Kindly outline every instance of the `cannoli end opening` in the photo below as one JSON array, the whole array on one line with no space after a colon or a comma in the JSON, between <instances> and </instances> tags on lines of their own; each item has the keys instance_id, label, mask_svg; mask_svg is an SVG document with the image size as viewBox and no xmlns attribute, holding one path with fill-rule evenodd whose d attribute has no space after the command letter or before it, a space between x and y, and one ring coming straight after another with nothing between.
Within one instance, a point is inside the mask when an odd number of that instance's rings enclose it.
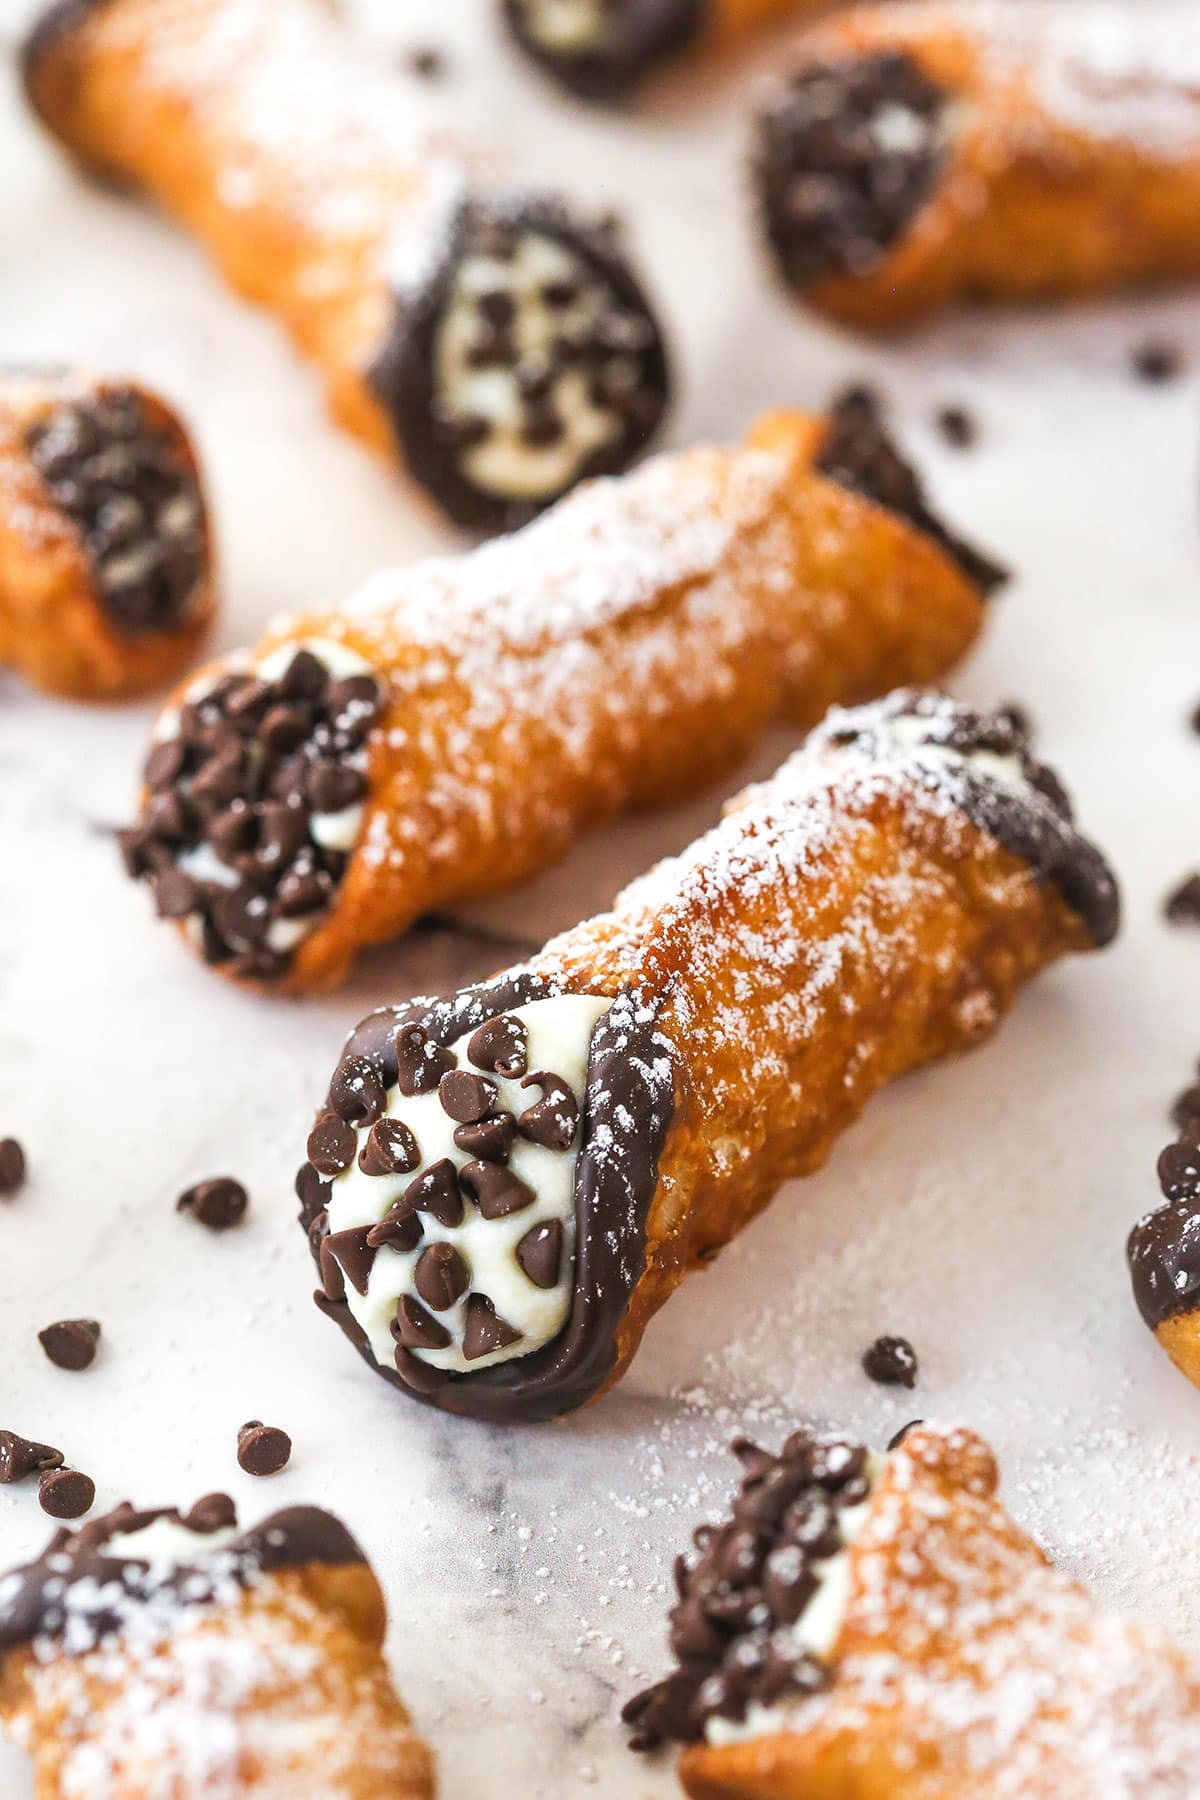
<instances>
[{"instance_id":1,"label":"cannoli end opening","mask_svg":"<svg viewBox=\"0 0 1200 1800\"><path fill-rule=\"evenodd\" d=\"M504 12L512 34L525 51L560 83L587 100L615 100L629 93L655 65L683 51L701 32L707 8L705 0L504 0Z\"/></svg>"}]
</instances>

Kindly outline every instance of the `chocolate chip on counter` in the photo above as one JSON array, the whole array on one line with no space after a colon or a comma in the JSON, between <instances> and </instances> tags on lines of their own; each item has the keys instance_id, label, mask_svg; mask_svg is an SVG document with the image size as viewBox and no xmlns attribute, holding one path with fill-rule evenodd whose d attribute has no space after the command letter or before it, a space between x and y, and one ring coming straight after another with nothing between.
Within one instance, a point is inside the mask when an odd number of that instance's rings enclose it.
<instances>
[{"instance_id":1,"label":"chocolate chip on counter","mask_svg":"<svg viewBox=\"0 0 1200 1800\"><path fill-rule=\"evenodd\" d=\"M491 1300L480 1294L471 1294L467 1304L462 1350L466 1361L472 1361L517 1342L523 1334L497 1314Z\"/></svg>"},{"instance_id":2,"label":"chocolate chip on counter","mask_svg":"<svg viewBox=\"0 0 1200 1800\"><path fill-rule=\"evenodd\" d=\"M886 1447L889 1454L894 1451L902 1444L909 1433L923 1424L924 1419L918 1418L908 1422L897 1430L889 1440Z\"/></svg>"},{"instance_id":3,"label":"chocolate chip on counter","mask_svg":"<svg viewBox=\"0 0 1200 1800\"><path fill-rule=\"evenodd\" d=\"M190 1214L198 1223L215 1232L223 1232L239 1224L245 1217L249 1202L247 1191L241 1183L229 1176L204 1180L185 1190L176 1201L176 1211Z\"/></svg>"},{"instance_id":4,"label":"chocolate chip on counter","mask_svg":"<svg viewBox=\"0 0 1200 1800\"><path fill-rule=\"evenodd\" d=\"M471 1037L467 1046L467 1059L476 1067L509 1079L518 1079L527 1072L527 1034L523 1023L510 1015L500 1015L485 1023Z\"/></svg>"},{"instance_id":5,"label":"chocolate chip on counter","mask_svg":"<svg viewBox=\"0 0 1200 1800\"><path fill-rule=\"evenodd\" d=\"M353 1127L333 1113L323 1114L310 1133L306 1147L308 1160L321 1175L335 1177L348 1168L354 1156L357 1145L357 1136Z\"/></svg>"},{"instance_id":6,"label":"chocolate chip on counter","mask_svg":"<svg viewBox=\"0 0 1200 1800\"><path fill-rule=\"evenodd\" d=\"M251 1420L240 1428L237 1435L237 1460L242 1470L253 1476L264 1477L277 1473L287 1465L292 1453L292 1441L286 1432L279 1428L265 1425L259 1420Z\"/></svg>"},{"instance_id":7,"label":"chocolate chip on counter","mask_svg":"<svg viewBox=\"0 0 1200 1800\"><path fill-rule=\"evenodd\" d=\"M1174 924L1200 924L1200 873L1193 873L1186 877L1168 897L1164 904L1164 915L1168 922Z\"/></svg>"},{"instance_id":8,"label":"chocolate chip on counter","mask_svg":"<svg viewBox=\"0 0 1200 1800\"><path fill-rule=\"evenodd\" d=\"M182 1521L186 1529L205 1535L210 1535L220 1530L236 1527L237 1521L236 1507L230 1496L219 1491L203 1496L195 1502Z\"/></svg>"},{"instance_id":9,"label":"chocolate chip on counter","mask_svg":"<svg viewBox=\"0 0 1200 1800\"><path fill-rule=\"evenodd\" d=\"M554 1287L559 1280L563 1241L563 1227L559 1220L550 1220L531 1227L519 1241L515 1252L518 1263L530 1281L541 1290Z\"/></svg>"},{"instance_id":10,"label":"chocolate chip on counter","mask_svg":"<svg viewBox=\"0 0 1200 1800\"><path fill-rule=\"evenodd\" d=\"M411 48L404 53L405 62L412 73L423 79L436 80L446 77L448 68L448 62L445 52L433 46L420 46Z\"/></svg>"},{"instance_id":11,"label":"chocolate chip on counter","mask_svg":"<svg viewBox=\"0 0 1200 1800\"><path fill-rule=\"evenodd\" d=\"M31 1474L62 1467L64 1460L63 1454L53 1447L26 1439L8 1430L0 1430L0 1486L21 1481Z\"/></svg>"},{"instance_id":12,"label":"chocolate chip on counter","mask_svg":"<svg viewBox=\"0 0 1200 1800\"><path fill-rule=\"evenodd\" d=\"M94 1482L85 1473L72 1469L58 1467L44 1470L39 1483L39 1503L43 1511L52 1517L62 1519L76 1519L86 1514L94 1504L96 1491Z\"/></svg>"},{"instance_id":13,"label":"chocolate chip on counter","mask_svg":"<svg viewBox=\"0 0 1200 1800\"><path fill-rule=\"evenodd\" d=\"M508 1216L532 1204L537 1197L534 1189L503 1165L480 1161L465 1164L458 1174L462 1191L475 1203L483 1217L490 1220Z\"/></svg>"},{"instance_id":14,"label":"chocolate chip on counter","mask_svg":"<svg viewBox=\"0 0 1200 1800\"><path fill-rule=\"evenodd\" d=\"M78 1372L87 1369L94 1362L102 1329L97 1321L85 1319L56 1321L38 1333L38 1338L46 1355L53 1364L61 1369Z\"/></svg>"},{"instance_id":15,"label":"chocolate chip on counter","mask_svg":"<svg viewBox=\"0 0 1200 1800\"><path fill-rule=\"evenodd\" d=\"M911 1389L915 1386L918 1370L917 1356L910 1342L900 1336L882 1335L868 1347L862 1358L863 1369L870 1379L882 1385L899 1385Z\"/></svg>"},{"instance_id":16,"label":"chocolate chip on counter","mask_svg":"<svg viewBox=\"0 0 1200 1800\"><path fill-rule=\"evenodd\" d=\"M386 1246L400 1252L406 1252L416 1247L423 1234L422 1223L416 1212L406 1199L402 1198L393 1205L379 1222L367 1231L366 1242L369 1248L376 1249Z\"/></svg>"},{"instance_id":17,"label":"chocolate chip on counter","mask_svg":"<svg viewBox=\"0 0 1200 1800\"><path fill-rule=\"evenodd\" d=\"M434 1043L419 1024L402 1027L396 1033L394 1043L397 1065L397 1084L402 1095L409 1098L433 1091L438 1088L441 1077L454 1067L454 1057L448 1050Z\"/></svg>"},{"instance_id":18,"label":"chocolate chip on counter","mask_svg":"<svg viewBox=\"0 0 1200 1800\"><path fill-rule=\"evenodd\" d=\"M393 1335L402 1346L409 1349L437 1350L446 1348L451 1343L451 1333L438 1321L411 1295L405 1294L400 1297L391 1329Z\"/></svg>"},{"instance_id":19,"label":"chocolate chip on counter","mask_svg":"<svg viewBox=\"0 0 1200 1800\"><path fill-rule=\"evenodd\" d=\"M411 1130L398 1119L382 1117L373 1124L358 1158L359 1167L367 1176L376 1177L409 1172L419 1167L420 1155L418 1144Z\"/></svg>"},{"instance_id":20,"label":"chocolate chip on counter","mask_svg":"<svg viewBox=\"0 0 1200 1800\"><path fill-rule=\"evenodd\" d=\"M461 1123L475 1123L491 1113L497 1098L496 1084L483 1076L459 1069L453 1069L442 1075L438 1087L439 1099L442 1107L449 1117Z\"/></svg>"},{"instance_id":21,"label":"chocolate chip on counter","mask_svg":"<svg viewBox=\"0 0 1200 1800\"><path fill-rule=\"evenodd\" d=\"M487 1116L481 1120L456 1126L453 1133L454 1144L472 1158L496 1162L505 1161L511 1152L516 1136L516 1120L510 1112L501 1112Z\"/></svg>"},{"instance_id":22,"label":"chocolate chip on counter","mask_svg":"<svg viewBox=\"0 0 1200 1800\"><path fill-rule=\"evenodd\" d=\"M572 1146L578 1126L579 1112L573 1089L556 1074L546 1071L534 1071L522 1078L522 1087L538 1086L542 1091L542 1099L519 1116L517 1126L521 1136L534 1143L556 1151L566 1151Z\"/></svg>"},{"instance_id":23,"label":"chocolate chip on counter","mask_svg":"<svg viewBox=\"0 0 1200 1800\"><path fill-rule=\"evenodd\" d=\"M414 1274L414 1284L421 1300L434 1311L443 1311L454 1305L470 1284L470 1272L462 1255L452 1246L444 1241L429 1246L418 1260Z\"/></svg>"},{"instance_id":24,"label":"chocolate chip on counter","mask_svg":"<svg viewBox=\"0 0 1200 1800\"><path fill-rule=\"evenodd\" d=\"M427 1213L446 1228L452 1228L461 1223L464 1216L464 1207L457 1168L449 1158L443 1158L423 1170L406 1189L402 1198L405 1205Z\"/></svg>"},{"instance_id":25,"label":"chocolate chip on counter","mask_svg":"<svg viewBox=\"0 0 1200 1800\"><path fill-rule=\"evenodd\" d=\"M954 448L963 449L969 448L977 441L978 429L975 419L965 408L954 404L940 408L936 416L936 422L943 439Z\"/></svg>"},{"instance_id":26,"label":"chocolate chip on counter","mask_svg":"<svg viewBox=\"0 0 1200 1800\"><path fill-rule=\"evenodd\" d=\"M1161 340L1147 340L1136 347L1132 355L1132 365L1137 378L1151 385L1163 385L1175 379L1185 369L1186 357L1181 347Z\"/></svg>"},{"instance_id":27,"label":"chocolate chip on counter","mask_svg":"<svg viewBox=\"0 0 1200 1800\"><path fill-rule=\"evenodd\" d=\"M327 1255L333 1257L359 1294L365 1296L368 1290L369 1277L376 1258L377 1246L370 1244L370 1227L357 1227L334 1233L324 1239L321 1249L322 1263Z\"/></svg>"},{"instance_id":28,"label":"chocolate chip on counter","mask_svg":"<svg viewBox=\"0 0 1200 1800\"><path fill-rule=\"evenodd\" d=\"M1192 732L1197 735L1200 735L1200 703L1197 703L1192 712L1189 719L1189 725Z\"/></svg>"},{"instance_id":29,"label":"chocolate chip on counter","mask_svg":"<svg viewBox=\"0 0 1200 1800\"><path fill-rule=\"evenodd\" d=\"M0 1198L9 1198L17 1193L25 1183L27 1168L25 1154L19 1141L11 1137L0 1139Z\"/></svg>"}]
</instances>

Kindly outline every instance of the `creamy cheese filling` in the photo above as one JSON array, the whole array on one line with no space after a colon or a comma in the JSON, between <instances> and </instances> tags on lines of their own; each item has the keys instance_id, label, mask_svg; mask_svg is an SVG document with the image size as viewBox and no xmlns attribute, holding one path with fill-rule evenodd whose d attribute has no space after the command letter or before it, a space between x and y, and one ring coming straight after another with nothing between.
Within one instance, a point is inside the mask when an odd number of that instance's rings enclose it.
<instances>
[{"instance_id":1,"label":"creamy cheese filling","mask_svg":"<svg viewBox=\"0 0 1200 1800\"><path fill-rule=\"evenodd\" d=\"M158 1565L192 1565L227 1548L240 1536L236 1527L224 1527L205 1534L191 1530L181 1523L166 1517L161 1517L135 1531L115 1534L104 1545L104 1555L117 1559L125 1557Z\"/></svg>"},{"instance_id":2,"label":"creamy cheese filling","mask_svg":"<svg viewBox=\"0 0 1200 1800\"><path fill-rule=\"evenodd\" d=\"M560 54L583 54L605 48L615 40L614 8L600 0L523 0L522 11L529 34L547 51Z\"/></svg>"},{"instance_id":3,"label":"creamy cheese filling","mask_svg":"<svg viewBox=\"0 0 1200 1800\"><path fill-rule=\"evenodd\" d=\"M985 749L964 752L951 746L927 741L932 720L917 714L902 714L889 721L887 727L893 743L902 752L934 766L970 766L994 780L1013 786L1028 786L1021 758L1015 754L1006 755Z\"/></svg>"},{"instance_id":4,"label":"creamy cheese filling","mask_svg":"<svg viewBox=\"0 0 1200 1800\"><path fill-rule=\"evenodd\" d=\"M581 1138L590 1041L595 1025L612 1004L608 997L564 994L497 1015L518 1022L525 1034L527 1072L551 1071L571 1090L580 1120L569 1148L556 1149L516 1134L503 1167L533 1191L531 1202L504 1216L487 1218L465 1194L461 1222L450 1227L421 1211L422 1239L409 1251L381 1245L370 1268L365 1295L347 1279L346 1300L380 1365L393 1366L398 1343L391 1328L401 1296L418 1297L417 1263L433 1245L448 1244L465 1263L466 1285L453 1304L432 1314L452 1340L442 1349L413 1348L412 1354L441 1369L464 1373L535 1352L553 1339L565 1325L571 1306L575 1255L575 1173ZM445 1110L438 1090L406 1097L395 1085L388 1093L385 1118L400 1121L414 1136L420 1163L400 1174L368 1175L356 1159L333 1181L328 1204L329 1235L376 1225L428 1167L446 1158L460 1171L475 1156L455 1143L456 1120ZM497 1316L519 1334L514 1342L470 1359L464 1355L468 1307L476 1295L490 1300ZM518 1258L518 1247L534 1227L552 1223L562 1234L557 1280L544 1288L531 1280ZM497 1089L492 1111L519 1117L542 1099L542 1089L488 1070L485 1076ZM466 1054L474 1029L448 1047L456 1069L481 1073ZM360 1153L370 1134L365 1126L356 1132Z\"/></svg>"}]
</instances>

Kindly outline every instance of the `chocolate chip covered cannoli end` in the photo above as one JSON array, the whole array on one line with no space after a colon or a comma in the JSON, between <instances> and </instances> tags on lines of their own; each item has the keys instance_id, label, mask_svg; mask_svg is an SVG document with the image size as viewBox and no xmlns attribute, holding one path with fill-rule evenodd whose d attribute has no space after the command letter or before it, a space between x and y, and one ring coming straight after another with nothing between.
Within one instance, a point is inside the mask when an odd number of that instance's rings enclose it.
<instances>
[{"instance_id":1,"label":"chocolate chip covered cannoli end","mask_svg":"<svg viewBox=\"0 0 1200 1800\"><path fill-rule=\"evenodd\" d=\"M1127 1258L1134 1298L1142 1318L1173 1362L1195 1385L1200 1386L1200 1119L1187 1119L1176 1142L1164 1149L1157 1168L1165 1203L1147 1214L1134 1226L1127 1243Z\"/></svg>"},{"instance_id":2,"label":"chocolate chip covered cannoli end","mask_svg":"<svg viewBox=\"0 0 1200 1800\"><path fill-rule=\"evenodd\" d=\"M656 66L683 50L701 33L706 11L705 0L503 0L503 14L520 48L561 85L587 100L615 100L627 96Z\"/></svg>"},{"instance_id":3,"label":"chocolate chip covered cannoli end","mask_svg":"<svg viewBox=\"0 0 1200 1800\"><path fill-rule=\"evenodd\" d=\"M784 282L799 293L828 278L863 275L876 267L906 232L934 191L943 162L947 96L904 51L885 51L803 64L785 80L756 122L752 172L765 233Z\"/></svg>"},{"instance_id":4,"label":"chocolate chip covered cannoli end","mask_svg":"<svg viewBox=\"0 0 1200 1800\"><path fill-rule=\"evenodd\" d=\"M389 414L408 470L458 525L481 533L510 529L531 518L583 478L621 472L650 442L669 402L668 356L657 320L610 223L583 225L554 199L468 200L457 207L430 266L397 292L392 333L369 373L370 386Z\"/></svg>"}]
</instances>

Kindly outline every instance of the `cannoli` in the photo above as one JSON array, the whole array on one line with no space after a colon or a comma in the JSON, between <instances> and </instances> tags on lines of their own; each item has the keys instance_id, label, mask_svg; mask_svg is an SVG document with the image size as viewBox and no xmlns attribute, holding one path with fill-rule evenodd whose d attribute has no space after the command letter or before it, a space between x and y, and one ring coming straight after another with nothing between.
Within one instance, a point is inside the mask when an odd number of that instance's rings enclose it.
<instances>
[{"instance_id":1,"label":"cannoli","mask_svg":"<svg viewBox=\"0 0 1200 1800\"><path fill-rule=\"evenodd\" d=\"M139 1511L127 1504L73 1532L61 1528L38 1559L0 1579L0 1715L14 1740L34 1758L37 1800L404 1800L433 1800L434 1764L392 1685L383 1657L384 1599L360 1548L337 1519L318 1509L293 1506L240 1533L232 1501L210 1494L185 1516L173 1509Z\"/></svg>"},{"instance_id":2,"label":"cannoli","mask_svg":"<svg viewBox=\"0 0 1200 1800\"><path fill-rule=\"evenodd\" d=\"M181 421L157 395L135 384L64 371L0 369L0 663L12 666L38 685L63 696L104 699L137 693L174 678L192 657L216 604L211 537L195 454Z\"/></svg>"},{"instance_id":3,"label":"cannoli","mask_svg":"<svg viewBox=\"0 0 1200 1800\"><path fill-rule=\"evenodd\" d=\"M514 39L527 54L558 83L584 98L613 100L626 96L649 74L683 59L687 52L701 47L720 55L772 20L815 12L823 0L502 0L503 13Z\"/></svg>"},{"instance_id":4,"label":"cannoli","mask_svg":"<svg viewBox=\"0 0 1200 1800\"><path fill-rule=\"evenodd\" d=\"M997 1500L997 1465L988 1447L971 1432L915 1426L884 1456L845 1439L796 1431L776 1457L743 1438L734 1444L745 1475L728 1521L698 1530L693 1553L677 1559L670 1639L677 1665L666 1679L626 1706L636 1748L681 1742L680 1780L693 1800L1051 1800L1183 1800L1195 1794L1200 1744L1200 1668L1163 1636L1103 1614L1083 1585L1058 1572Z\"/></svg>"},{"instance_id":5,"label":"cannoli","mask_svg":"<svg viewBox=\"0 0 1200 1800\"><path fill-rule=\"evenodd\" d=\"M24 51L25 88L43 121L76 155L152 194L202 240L234 289L278 314L298 346L322 371L333 416L375 448L400 459L416 482L457 524L489 532L519 523L586 475L621 470L651 438L667 403L668 365L659 327L612 224L583 225L557 199L478 192L441 116L431 115L430 87L361 52L323 0L59 0L34 28Z\"/></svg>"},{"instance_id":6,"label":"cannoli","mask_svg":"<svg viewBox=\"0 0 1200 1800\"><path fill-rule=\"evenodd\" d=\"M1065 793L1006 715L979 716L939 696L908 691L855 711L835 711L770 781L745 791L713 832L627 889L613 906L486 985L371 1013L347 1041L296 1185L322 1284L316 1298L373 1367L402 1390L450 1411L503 1421L543 1419L578 1407L621 1377L652 1315L690 1269L710 1262L790 1177L814 1171L873 1091L898 1074L972 1044L989 1033L1023 982L1059 955L1108 942L1118 924L1116 886L1100 854L1075 831Z\"/></svg>"},{"instance_id":7,"label":"cannoli","mask_svg":"<svg viewBox=\"0 0 1200 1800\"><path fill-rule=\"evenodd\" d=\"M342 609L288 622L253 653L192 680L163 716L148 758L143 819L122 840L131 873L150 882L159 914L176 919L207 960L242 979L302 990L338 979L362 946L399 934L425 912L510 885L552 862L589 822L685 795L732 764L771 720L782 715L810 725L831 702L877 695L897 682L936 679L972 642L997 568L947 535L925 508L919 486L858 396L823 422L783 413L763 421L747 446L663 458L619 482L594 484L521 533L467 555L376 578Z\"/></svg>"},{"instance_id":8,"label":"cannoli","mask_svg":"<svg viewBox=\"0 0 1200 1800\"><path fill-rule=\"evenodd\" d=\"M1200 273L1200 89L1189 74L1200 39L1195 12L1165 0L1143 0L1135 7L1050 0L1029 4L983 4L861 7L808 34L756 125L754 180L765 235L786 285L838 320L865 328L904 326L958 299L1017 300L1093 292Z\"/></svg>"},{"instance_id":9,"label":"cannoli","mask_svg":"<svg viewBox=\"0 0 1200 1800\"><path fill-rule=\"evenodd\" d=\"M1164 1201L1134 1226L1127 1243L1127 1257L1134 1296L1141 1316L1176 1366L1195 1384L1200 1386L1200 1112L1183 1116L1178 1137L1159 1157L1157 1170Z\"/></svg>"}]
</instances>

